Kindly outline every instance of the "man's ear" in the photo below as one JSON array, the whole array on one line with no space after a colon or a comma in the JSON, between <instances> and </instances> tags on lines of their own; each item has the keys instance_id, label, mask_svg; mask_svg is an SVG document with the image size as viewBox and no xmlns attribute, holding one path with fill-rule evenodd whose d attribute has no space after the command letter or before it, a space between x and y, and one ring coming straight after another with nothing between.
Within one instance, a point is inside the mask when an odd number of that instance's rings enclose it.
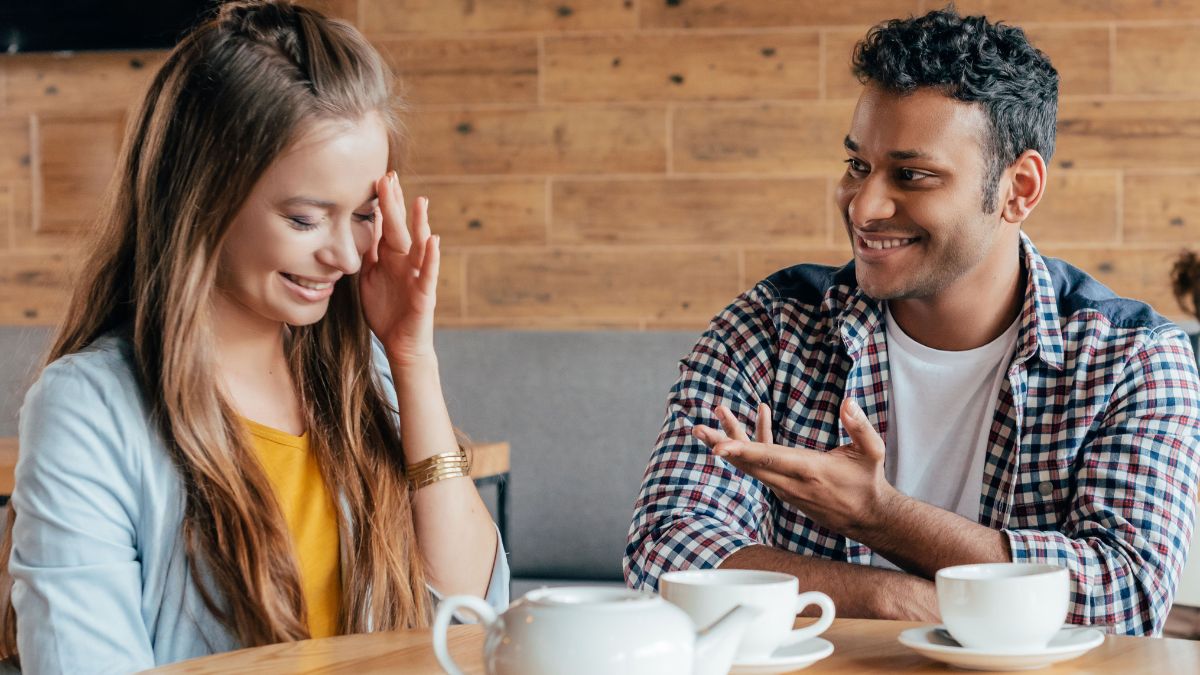
<instances>
[{"instance_id":1,"label":"man's ear","mask_svg":"<svg viewBox=\"0 0 1200 675\"><path fill-rule=\"evenodd\" d=\"M1008 189L1005 201L1001 206L1001 217L1007 222L1019 224L1027 219L1044 194L1047 180L1047 168L1043 157L1036 150L1025 150L1006 172L1008 179Z\"/></svg>"}]
</instances>

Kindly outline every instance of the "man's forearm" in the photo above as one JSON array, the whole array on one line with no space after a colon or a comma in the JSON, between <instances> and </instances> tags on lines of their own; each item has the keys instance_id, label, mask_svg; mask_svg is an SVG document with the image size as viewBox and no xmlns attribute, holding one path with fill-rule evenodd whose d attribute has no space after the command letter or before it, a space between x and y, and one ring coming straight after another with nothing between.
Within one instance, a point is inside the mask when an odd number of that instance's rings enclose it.
<instances>
[{"instance_id":1,"label":"man's forearm","mask_svg":"<svg viewBox=\"0 0 1200 675\"><path fill-rule=\"evenodd\" d=\"M955 565L997 562L1010 562L1012 558L1007 538L1003 532L989 528L947 511L896 492L897 497L889 502L877 521L852 528L845 535L871 548L897 566L913 574L932 580L938 569Z\"/></svg>"},{"instance_id":2,"label":"man's forearm","mask_svg":"<svg viewBox=\"0 0 1200 675\"><path fill-rule=\"evenodd\" d=\"M833 599L839 616L850 618L888 619L933 622L939 621L936 595L933 582L903 573L861 565L810 557L766 546L758 545L740 549L721 562L720 568L751 569L784 572L798 577L801 591L822 591Z\"/></svg>"}]
</instances>

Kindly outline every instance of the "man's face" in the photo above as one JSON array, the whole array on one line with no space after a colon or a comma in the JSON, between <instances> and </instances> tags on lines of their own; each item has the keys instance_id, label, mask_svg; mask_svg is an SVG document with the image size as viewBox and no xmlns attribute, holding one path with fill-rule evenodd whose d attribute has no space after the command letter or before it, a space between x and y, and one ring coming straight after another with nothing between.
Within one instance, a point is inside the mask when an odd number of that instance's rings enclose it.
<instances>
[{"instance_id":1,"label":"man's face","mask_svg":"<svg viewBox=\"0 0 1200 675\"><path fill-rule=\"evenodd\" d=\"M852 243L859 286L874 299L931 299L969 275L993 250L1003 230L999 207L995 213L983 213L983 188L987 167L984 146L988 126L986 114L980 105L954 100L933 89L920 89L903 97L869 85L860 97L846 139L847 167L835 195Z\"/></svg>"}]
</instances>

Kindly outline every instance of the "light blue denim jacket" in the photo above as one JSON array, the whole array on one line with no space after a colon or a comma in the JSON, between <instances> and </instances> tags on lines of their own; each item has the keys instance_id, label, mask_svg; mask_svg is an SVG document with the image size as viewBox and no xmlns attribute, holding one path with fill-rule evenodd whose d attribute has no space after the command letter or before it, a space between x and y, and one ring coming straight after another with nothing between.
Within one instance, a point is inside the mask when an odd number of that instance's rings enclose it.
<instances>
[{"instance_id":1,"label":"light blue denim jacket","mask_svg":"<svg viewBox=\"0 0 1200 675\"><path fill-rule=\"evenodd\" d=\"M206 608L194 581L181 539L184 496L176 469L149 417L134 377L129 344L121 338L107 335L82 352L59 359L45 369L26 397L20 415L20 453L12 500L17 510L10 563L22 669L28 673L130 672L198 656L237 649L241 647ZM500 611L507 605L510 571L500 543L486 600ZM395 392L388 364L376 344L376 368L394 404Z\"/></svg>"}]
</instances>

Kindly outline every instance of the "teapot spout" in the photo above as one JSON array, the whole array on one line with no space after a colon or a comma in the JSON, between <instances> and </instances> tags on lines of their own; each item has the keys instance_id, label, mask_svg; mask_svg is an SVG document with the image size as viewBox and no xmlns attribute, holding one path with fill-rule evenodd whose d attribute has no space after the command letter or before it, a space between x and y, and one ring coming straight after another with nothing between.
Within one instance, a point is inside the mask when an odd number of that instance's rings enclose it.
<instances>
[{"instance_id":1,"label":"teapot spout","mask_svg":"<svg viewBox=\"0 0 1200 675\"><path fill-rule=\"evenodd\" d=\"M735 654L744 634L750 625L762 612L757 608L742 605L738 605L709 626L698 632L696 637L693 675L727 675L732 666Z\"/></svg>"}]
</instances>

